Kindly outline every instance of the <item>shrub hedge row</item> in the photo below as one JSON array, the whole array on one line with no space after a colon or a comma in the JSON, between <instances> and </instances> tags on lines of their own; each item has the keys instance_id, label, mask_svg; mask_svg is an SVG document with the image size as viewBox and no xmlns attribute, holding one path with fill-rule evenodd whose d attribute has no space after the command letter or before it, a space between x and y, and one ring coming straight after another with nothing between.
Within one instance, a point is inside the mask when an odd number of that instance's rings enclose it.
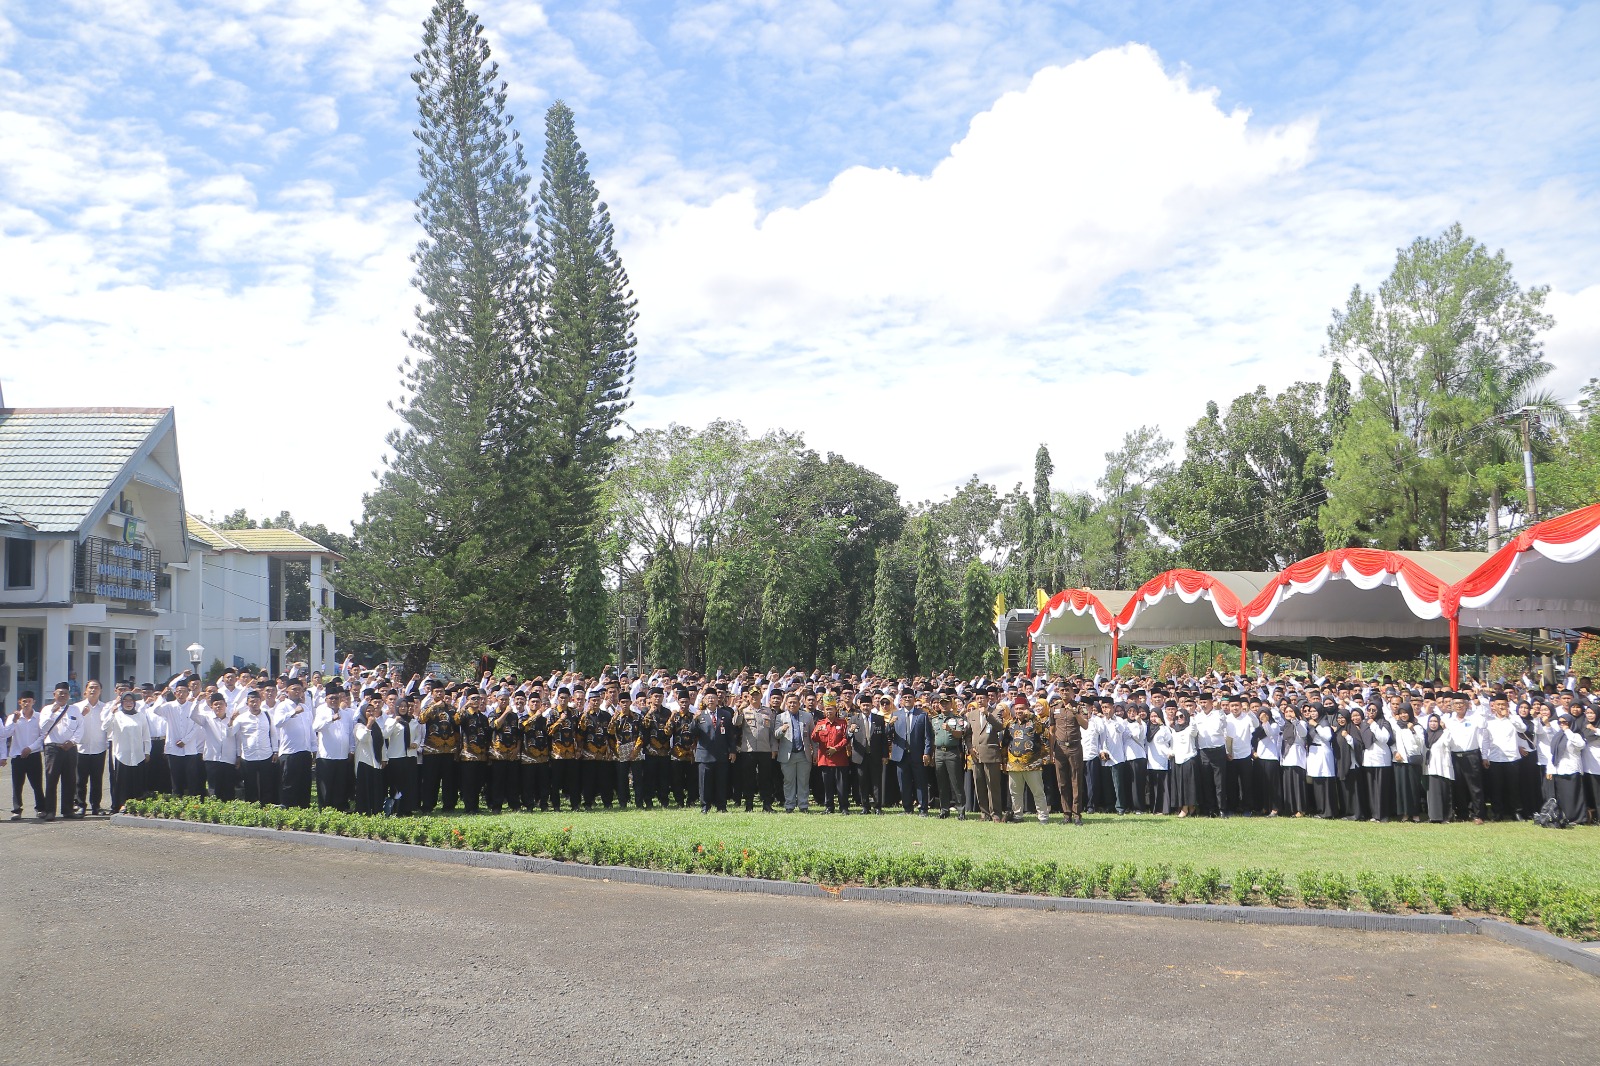
<instances>
[{"instance_id":1,"label":"shrub hedge row","mask_svg":"<svg viewBox=\"0 0 1600 1066\"><path fill-rule=\"evenodd\" d=\"M506 853L588 864L817 883L826 886L915 887L1089 898L1347 909L1359 902L1368 910L1384 913L1487 914L1521 924L1536 924L1559 936L1581 939L1600 931L1600 892L1568 886L1546 878L1499 875L1488 879L1470 873L1413 875L1305 870L1292 878L1279 869L1244 867L1226 878L1221 868L1102 862L1084 866L1048 861L1004 861L917 854L843 854L817 847L749 846L712 838L700 843L654 841L587 830L514 828L503 823L369 816L330 810L263 807L247 803L159 796L127 803L128 813L148 817L320 833L455 849Z\"/></svg>"}]
</instances>

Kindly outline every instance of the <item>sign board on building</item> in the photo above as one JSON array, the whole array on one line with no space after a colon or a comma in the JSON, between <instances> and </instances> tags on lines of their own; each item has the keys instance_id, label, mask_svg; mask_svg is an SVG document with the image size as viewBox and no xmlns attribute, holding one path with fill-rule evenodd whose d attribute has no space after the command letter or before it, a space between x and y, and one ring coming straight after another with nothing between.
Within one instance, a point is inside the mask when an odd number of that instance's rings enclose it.
<instances>
[{"instance_id":1,"label":"sign board on building","mask_svg":"<svg viewBox=\"0 0 1600 1066\"><path fill-rule=\"evenodd\" d=\"M103 538L89 537L77 547L74 591L99 597L140 604L151 604L155 601L161 568L159 551L139 544L120 543Z\"/></svg>"}]
</instances>

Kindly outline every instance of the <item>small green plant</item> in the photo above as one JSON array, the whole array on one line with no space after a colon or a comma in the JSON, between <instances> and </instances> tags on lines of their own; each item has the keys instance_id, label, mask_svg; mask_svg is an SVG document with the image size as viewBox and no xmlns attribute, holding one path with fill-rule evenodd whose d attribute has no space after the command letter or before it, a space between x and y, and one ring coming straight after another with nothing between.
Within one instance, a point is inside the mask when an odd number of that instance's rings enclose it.
<instances>
[{"instance_id":1,"label":"small green plant","mask_svg":"<svg viewBox=\"0 0 1600 1066\"><path fill-rule=\"evenodd\" d=\"M1126 899L1132 895L1138 883L1138 871L1136 865L1129 863L1123 863L1115 866L1107 882L1107 892L1110 897L1116 899Z\"/></svg>"},{"instance_id":2,"label":"small green plant","mask_svg":"<svg viewBox=\"0 0 1600 1066\"><path fill-rule=\"evenodd\" d=\"M1258 884L1261 894L1268 904L1275 907L1284 905L1289 893L1284 872L1274 868L1270 868L1261 871L1258 876Z\"/></svg>"},{"instance_id":3,"label":"small green plant","mask_svg":"<svg viewBox=\"0 0 1600 1066\"><path fill-rule=\"evenodd\" d=\"M1298 894L1307 907L1320 909L1326 907L1329 901L1325 891L1324 879L1318 871L1302 871L1297 878Z\"/></svg>"},{"instance_id":4,"label":"small green plant","mask_svg":"<svg viewBox=\"0 0 1600 1066\"><path fill-rule=\"evenodd\" d=\"M1367 871L1360 871L1355 878L1356 886L1369 909L1381 913L1391 912L1394 908L1394 900L1389 881L1380 875Z\"/></svg>"},{"instance_id":5,"label":"small green plant","mask_svg":"<svg viewBox=\"0 0 1600 1066\"><path fill-rule=\"evenodd\" d=\"M1459 904L1458 898L1448 885L1443 876L1436 873L1427 873L1421 879L1421 888L1430 906L1440 914L1452 914L1457 908Z\"/></svg>"},{"instance_id":6,"label":"small green plant","mask_svg":"<svg viewBox=\"0 0 1600 1066\"><path fill-rule=\"evenodd\" d=\"M1092 867L1085 882L1085 894L1090 898L1109 895L1109 888L1111 876L1114 868L1110 862L1101 862Z\"/></svg>"},{"instance_id":7,"label":"small green plant","mask_svg":"<svg viewBox=\"0 0 1600 1066\"><path fill-rule=\"evenodd\" d=\"M1253 868L1245 868L1237 871L1228 887L1230 896L1235 904L1243 906L1249 904L1255 896L1257 883L1260 876L1260 871Z\"/></svg>"},{"instance_id":8,"label":"small green plant","mask_svg":"<svg viewBox=\"0 0 1600 1066\"><path fill-rule=\"evenodd\" d=\"M1397 901L1411 911L1420 912L1424 909L1424 896L1423 891L1414 878L1403 874L1397 874L1392 877L1391 882L1393 893Z\"/></svg>"},{"instance_id":9,"label":"small green plant","mask_svg":"<svg viewBox=\"0 0 1600 1066\"><path fill-rule=\"evenodd\" d=\"M1213 866L1205 869L1199 877L1198 886L1201 901L1208 904L1215 903L1222 893L1223 889L1222 874L1220 868Z\"/></svg>"},{"instance_id":10,"label":"small green plant","mask_svg":"<svg viewBox=\"0 0 1600 1066\"><path fill-rule=\"evenodd\" d=\"M1195 902L1200 898L1199 876L1190 864L1181 864L1177 868L1174 876L1172 894L1175 900L1182 903Z\"/></svg>"},{"instance_id":11,"label":"small green plant","mask_svg":"<svg viewBox=\"0 0 1600 1066\"><path fill-rule=\"evenodd\" d=\"M1171 867L1167 863L1145 867L1140 873L1138 879L1139 889L1146 898L1155 902L1163 902L1167 896L1167 884L1171 877Z\"/></svg>"},{"instance_id":12,"label":"small green plant","mask_svg":"<svg viewBox=\"0 0 1600 1066\"><path fill-rule=\"evenodd\" d=\"M1350 878L1341 872L1326 872L1323 877L1323 894L1331 907L1349 910L1351 898L1355 890Z\"/></svg>"}]
</instances>

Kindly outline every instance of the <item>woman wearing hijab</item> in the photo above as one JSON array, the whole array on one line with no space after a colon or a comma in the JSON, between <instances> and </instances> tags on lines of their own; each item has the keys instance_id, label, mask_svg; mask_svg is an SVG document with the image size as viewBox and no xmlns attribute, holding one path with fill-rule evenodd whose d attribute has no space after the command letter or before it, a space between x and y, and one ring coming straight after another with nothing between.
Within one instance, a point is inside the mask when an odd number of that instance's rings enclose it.
<instances>
[{"instance_id":1,"label":"woman wearing hijab","mask_svg":"<svg viewBox=\"0 0 1600 1066\"><path fill-rule=\"evenodd\" d=\"M1582 757L1590 824L1600 820L1600 713L1594 705L1584 707L1580 721L1586 742Z\"/></svg>"},{"instance_id":2,"label":"woman wearing hijab","mask_svg":"<svg viewBox=\"0 0 1600 1066\"><path fill-rule=\"evenodd\" d=\"M1428 821L1435 824L1441 824L1449 819L1453 809L1454 767L1442 716L1436 712L1429 716L1424 734Z\"/></svg>"},{"instance_id":3,"label":"woman wearing hijab","mask_svg":"<svg viewBox=\"0 0 1600 1066\"><path fill-rule=\"evenodd\" d=\"M1197 771L1198 735L1186 712L1180 708L1174 712L1170 731L1171 767L1168 781L1173 806L1178 808L1178 817L1187 817L1195 813L1199 800L1198 776Z\"/></svg>"},{"instance_id":4,"label":"woman wearing hijab","mask_svg":"<svg viewBox=\"0 0 1600 1066\"><path fill-rule=\"evenodd\" d=\"M1420 726L1413 722L1410 707L1402 705L1395 710L1395 722L1393 730L1395 815L1402 821L1420 822L1423 771L1426 752L1424 733Z\"/></svg>"},{"instance_id":5,"label":"woman wearing hijab","mask_svg":"<svg viewBox=\"0 0 1600 1066\"><path fill-rule=\"evenodd\" d=\"M1312 710L1308 708L1307 731L1306 779L1311 793L1311 807L1315 809L1318 818L1331 819L1338 816L1339 793L1335 786L1338 773L1338 722L1330 706L1319 718L1311 719Z\"/></svg>"},{"instance_id":6,"label":"woman wearing hijab","mask_svg":"<svg viewBox=\"0 0 1600 1066\"><path fill-rule=\"evenodd\" d=\"M1152 710L1145 725L1147 757L1146 775L1152 813L1171 814L1174 807L1171 794L1170 768L1173 750L1173 733L1160 712ZM1177 706L1175 701L1167 701L1166 711L1169 715Z\"/></svg>"},{"instance_id":7,"label":"woman wearing hijab","mask_svg":"<svg viewBox=\"0 0 1600 1066\"><path fill-rule=\"evenodd\" d=\"M1563 817L1571 824L1582 824L1587 809L1583 795L1582 754L1587 746L1585 737L1571 714L1561 711L1551 715L1547 724L1541 722L1540 731L1549 740L1548 779Z\"/></svg>"},{"instance_id":8,"label":"woman wearing hijab","mask_svg":"<svg viewBox=\"0 0 1600 1066\"><path fill-rule=\"evenodd\" d=\"M1272 817L1278 816L1280 807L1279 793L1282 734L1282 729L1270 710L1264 707L1257 714L1259 725L1256 730L1252 764L1254 780L1253 795L1257 812Z\"/></svg>"},{"instance_id":9,"label":"woman wearing hijab","mask_svg":"<svg viewBox=\"0 0 1600 1066\"><path fill-rule=\"evenodd\" d=\"M1389 820L1394 784L1392 747L1393 730L1383 715L1381 705L1371 704L1361 725L1363 748L1361 763L1367 789L1367 807L1370 821L1385 822Z\"/></svg>"},{"instance_id":10,"label":"woman wearing hijab","mask_svg":"<svg viewBox=\"0 0 1600 1066\"><path fill-rule=\"evenodd\" d=\"M1302 818L1307 811L1306 792L1306 725L1292 705L1284 705L1281 712L1280 735L1280 789L1279 808L1284 814Z\"/></svg>"},{"instance_id":11,"label":"woman wearing hijab","mask_svg":"<svg viewBox=\"0 0 1600 1066\"><path fill-rule=\"evenodd\" d=\"M140 712L135 693L126 690L119 696L119 707L107 719L107 736L113 762L113 771L111 775L111 810L119 813L128 799L141 796L145 788L145 772L152 745L147 717Z\"/></svg>"},{"instance_id":12,"label":"woman wearing hijab","mask_svg":"<svg viewBox=\"0 0 1600 1066\"><path fill-rule=\"evenodd\" d=\"M1360 708L1351 708L1348 712L1341 710L1336 713L1339 724L1336 767L1344 809L1344 820L1364 821L1365 792L1363 766L1363 756L1367 738L1364 732L1364 716Z\"/></svg>"}]
</instances>

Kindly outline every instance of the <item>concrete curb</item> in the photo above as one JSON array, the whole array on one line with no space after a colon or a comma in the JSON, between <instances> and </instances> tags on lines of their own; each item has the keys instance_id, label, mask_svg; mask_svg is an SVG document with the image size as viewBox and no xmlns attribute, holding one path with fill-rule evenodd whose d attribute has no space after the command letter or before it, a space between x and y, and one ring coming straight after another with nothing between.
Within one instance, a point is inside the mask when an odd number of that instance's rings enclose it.
<instances>
[{"instance_id":1,"label":"concrete curb","mask_svg":"<svg viewBox=\"0 0 1600 1066\"><path fill-rule=\"evenodd\" d=\"M847 887L832 893L814 884L717 875L590 865L509 854L450 849L308 832L120 815L110 817L112 826L164 829L215 835L276 840L337 850L395 855L420 860L650 886L864 902L997 908L1115 915L1270 926L1298 926L1380 932L1483 935L1600 977L1600 955L1545 932L1491 919L1324 910L1045 897L905 887L889 888Z\"/></svg>"}]
</instances>

